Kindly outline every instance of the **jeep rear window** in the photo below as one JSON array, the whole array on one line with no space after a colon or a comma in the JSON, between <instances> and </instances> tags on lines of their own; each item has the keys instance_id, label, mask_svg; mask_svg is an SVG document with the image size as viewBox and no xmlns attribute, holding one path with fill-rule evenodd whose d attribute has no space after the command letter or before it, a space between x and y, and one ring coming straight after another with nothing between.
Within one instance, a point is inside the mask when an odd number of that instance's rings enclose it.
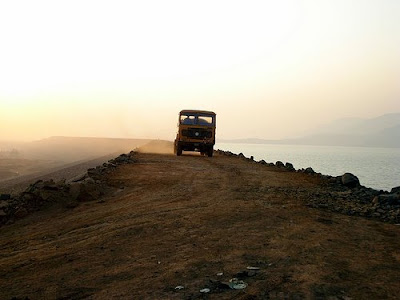
<instances>
[{"instance_id":1,"label":"jeep rear window","mask_svg":"<svg viewBox=\"0 0 400 300\"><path fill-rule=\"evenodd\" d=\"M204 115L190 114L181 114L180 119L181 124L188 125L206 125L213 126L214 122L214 120L213 116Z\"/></svg>"},{"instance_id":2,"label":"jeep rear window","mask_svg":"<svg viewBox=\"0 0 400 300\"><path fill-rule=\"evenodd\" d=\"M182 114L180 118L181 124L190 125L194 125L195 123L195 115Z\"/></svg>"}]
</instances>

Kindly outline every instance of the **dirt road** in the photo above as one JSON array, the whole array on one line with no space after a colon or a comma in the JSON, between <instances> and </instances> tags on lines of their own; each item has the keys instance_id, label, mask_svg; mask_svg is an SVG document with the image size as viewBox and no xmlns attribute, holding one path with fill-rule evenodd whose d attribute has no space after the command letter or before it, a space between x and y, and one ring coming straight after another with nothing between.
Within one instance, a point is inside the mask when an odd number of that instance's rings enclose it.
<instances>
[{"instance_id":1,"label":"dirt road","mask_svg":"<svg viewBox=\"0 0 400 300\"><path fill-rule=\"evenodd\" d=\"M216 155L212 158L184 153L181 157L156 154L138 154L136 163L120 166L105 179L108 185L114 186L113 192L96 201L84 202L73 209L54 207L39 212L0 229L0 298L61 299L314 299L396 299L400 294L400 226L307 207L304 199L285 193L285 189L309 189L310 193L323 187L322 178L301 173L287 172L278 168L249 162L238 158ZM236 277L247 285L244 290L229 289L229 281ZM204 288L210 288L208 295L199 292ZM255 266L260 270L247 270Z\"/></svg>"}]
</instances>

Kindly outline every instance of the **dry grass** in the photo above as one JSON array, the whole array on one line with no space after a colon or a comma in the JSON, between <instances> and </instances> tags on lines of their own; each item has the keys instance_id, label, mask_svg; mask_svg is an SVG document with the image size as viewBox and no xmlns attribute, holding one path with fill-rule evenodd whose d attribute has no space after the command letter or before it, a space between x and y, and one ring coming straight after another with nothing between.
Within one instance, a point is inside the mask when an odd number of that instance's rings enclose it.
<instances>
[{"instance_id":1,"label":"dry grass","mask_svg":"<svg viewBox=\"0 0 400 300\"><path fill-rule=\"evenodd\" d=\"M40 298L151 299L191 299L202 298L198 290L207 286L213 289L208 299L324 298L341 299L348 297L355 299L369 299L396 298L400 294L399 227L357 217L352 217L306 207L301 199L291 198L280 192L268 192L268 187L319 188L320 179L303 174L287 172L235 158L216 155L213 159L184 153L180 158L170 155L138 154L138 163L121 166L107 178L108 184L115 187L115 193L99 202L87 202L71 210L56 208L40 212L16 223L0 229L0 274L1 298L22 297ZM227 281L248 266L258 266L261 270L253 277L244 278L249 287L242 291L215 289L209 279ZM186 288L181 291L174 291L179 284ZM219 272L225 273L222 277L215 276Z\"/></svg>"}]
</instances>

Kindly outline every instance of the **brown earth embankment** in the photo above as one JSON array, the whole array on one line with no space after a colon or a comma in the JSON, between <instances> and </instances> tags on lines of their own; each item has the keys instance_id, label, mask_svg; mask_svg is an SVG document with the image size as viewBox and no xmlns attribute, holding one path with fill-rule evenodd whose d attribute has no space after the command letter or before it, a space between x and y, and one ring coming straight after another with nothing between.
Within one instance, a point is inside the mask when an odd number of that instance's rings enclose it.
<instances>
[{"instance_id":1,"label":"brown earth embankment","mask_svg":"<svg viewBox=\"0 0 400 300\"><path fill-rule=\"evenodd\" d=\"M0 229L0 297L5 299L15 297L19 298L106 299L114 298L133 299L305 299L396 299L400 292L398 281L400 273L400 227L383 221L397 223L396 202L384 203L386 195L337 178L316 174L310 170L296 171L285 165L256 162L240 155L219 151L212 158L186 153L179 158L170 154L129 153L94 169L70 182L36 182L27 193L35 199L55 199L56 195L63 195L60 205L45 206L34 214L28 210L25 218L12 220ZM236 278L244 289L233 289L232 278Z\"/></svg>"}]
</instances>

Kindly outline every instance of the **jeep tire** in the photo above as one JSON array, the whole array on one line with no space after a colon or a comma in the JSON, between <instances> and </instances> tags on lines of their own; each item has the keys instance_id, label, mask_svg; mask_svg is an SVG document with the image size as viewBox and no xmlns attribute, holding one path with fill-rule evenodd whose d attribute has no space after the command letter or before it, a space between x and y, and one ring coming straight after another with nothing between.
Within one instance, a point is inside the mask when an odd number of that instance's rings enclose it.
<instances>
[{"instance_id":1,"label":"jeep tire","mask_svg":"<svg viewBox=\"0 0 400 300\"><path fill-rule=\"evenodd\" d=\"M208 157L212 157L213 155L213 147L210 147L207 151L207 153Z\"/></svg>"},{"instance_id":2,"label":"jeep tire","mask_svg":"<svg viewBox=\"0 0 400 300\"><path fill-rule=\"evenodd\" d=\"M177 156L181 156L182 154L182 149L180 145L177 145L177 147L176 152Z\"/></svg>"}]
</instances>

